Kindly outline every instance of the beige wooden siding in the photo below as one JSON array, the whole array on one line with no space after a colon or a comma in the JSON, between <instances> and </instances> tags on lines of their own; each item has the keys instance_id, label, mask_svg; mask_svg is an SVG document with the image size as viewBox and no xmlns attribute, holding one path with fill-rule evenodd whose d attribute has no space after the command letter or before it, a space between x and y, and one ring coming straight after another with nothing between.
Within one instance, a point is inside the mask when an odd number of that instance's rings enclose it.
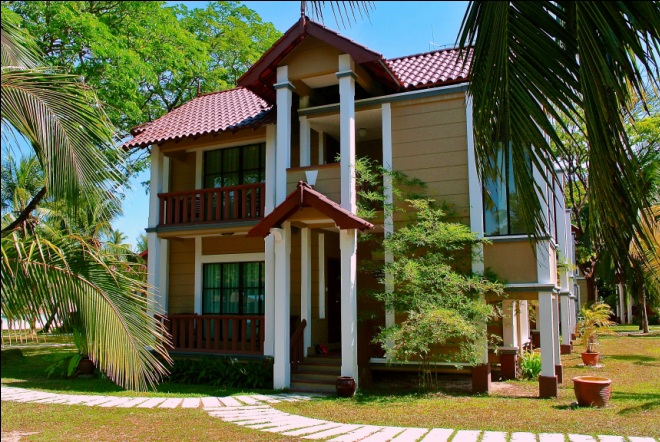
<instances>
[{"instance_id":1,"label":"beige wooden siding","mask_svg":"<svg viewBox=\"0 0 660 442\"><path fill-rule=\"evenodd\" d=\"M263 253L265 249L264 239L259 237L249 237L242 235L234 236L221 236L207 237L202 239L202 255L221 255L230 254L253 253Z\"/></svg>"},{"instance_id":2,"label":"beige wooden siding","mask_svg":"<svg viewBox=\"0 0 660 442\"><path fill-rule=\"evenodd\" d=\"M467 164L467 137L464 93L399 102L392 105L393 168L413 178L418 178L428 185L427 193L436 200L446 202L453 206L461 220L467 223L469 219L469 198Z\"/></svg>"},{"instance_id":3,"label":"beige wooden siding","mask_svg":"<svg viewBox=\"0 0 660 442\"><path fill-rule=\"evenodd\" d=\"M316 76L324 74L335 74L338 69L338 57L341 53L339 50L315 38L311 37L304 40L288 55L284 58L280 65L288 65L288 71L289 79L299 79Z\"/></svg>"},{"instance_id":4,"label":"beige wooden siding","mask_svg":"<svg viewBox=\"0 0 660 442\"><path fill-rule=\"evenodd\" d=\"M537 281L536 256L534 247L530 242L526 241L506 242L497 242L484 246L484 266L493 270L500 280L510 283L532 283Z\"/></svg>"},{"instance_id":5,"label":"beige wooden siding","mask_svg":"<svg viewBox=\"0 0 660 442\"><path fill-rule=\"evenodd\" d=\"M194 239L188 239L184 240L170 240L169 245L169 314L194 313L194 249L195 251Z\"/></svg>"},{"instance_id":6,"label":"beige wooden siding","mask_svg":"<svg viewBox=\"0 0 660 442\"><path fill-rule=\"evenodd\" d=\"M287 195L294 191L299 181L306 181L305 170L318 170L318 176L314 189L323 194L330 199L338 203L341 201L341 191L340 168L339 163L317 166L312 166L304 168L292 168L287 171Z\"/></svg>"},{"instance_id":7,"label":"beige wooden siding","mask_svg":"<svg viewBox=\"0 0 660 442\"><path fill-rule=\"evenodd\" d=\"M172 158L170 161L170 192L186 191L195 189L196 158L196 154L193 152L188 152L183 159Z\"/></svg>"}]
</instances>

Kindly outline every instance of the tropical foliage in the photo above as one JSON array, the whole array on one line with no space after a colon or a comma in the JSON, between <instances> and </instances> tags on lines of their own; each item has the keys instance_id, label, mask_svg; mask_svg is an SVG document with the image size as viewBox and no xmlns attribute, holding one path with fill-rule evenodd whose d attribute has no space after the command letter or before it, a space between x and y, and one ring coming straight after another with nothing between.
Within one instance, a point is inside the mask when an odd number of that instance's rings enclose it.
<instances>
[{"instance_id":1,"label":"tropical foliage","mask_svg":"<svg viewBox=\"0 0 660 442\"><path fill-rule=\"evenodd\" d=\"M40 59L29 36L20 29L17 17L2 7L2 112L3 158L10 167L2 173L2 311L6 318L33 321L36 316L58 317L59 322L83 329L86 341L82 345L91 359L110 379L127 388L144 389L154 385L167 371L156 355L168 359L165 347L165 333L153 317L145 297L144 266L122 247L105 248L103 234L108 232L109 221L119 208L114 190L119 174L115 166L122 159L122 152L113 146L112 127L90 89L83 86L76 76L61 73L40 65ZM12 152L19 152L20 137L25 138L34 150L36 160L27 155L17 162L10 159Z\"/></svg>"},{"instance_id":2,"label":"tropical foliage","mask_svg":"<svg viewBox=\"0 0 660 442\"><path fill-rule=\"evenodd\" d=\"M576 325L576 329L577 337L584 346L587 353L595 353L595 348L598 344L598 336L609 334L615 334L610 327L616 324L609 319L613 314L609 305L602 303L596 303L589 307L584 307L581 309L579 319Z\"/></svg>"},{"instance_id":3,"label":"tropical foliage","mask_svg":"<svg viewBox=\"0 0 660 442\"><path fill-rule=\"evenodd\" d=\"M623 120L636 101L645 104L648 84L658 87L658 50L660 46L660 9L657 2L556 2L526 1L500 2L472 1L465 16L459 41L462 46L475 45L470 66L469 93L473 101L475 145L481 176L492 176L497 174L488 158L495 158L498 141L510 143L513 153L516 185L521 191L527 224L538 234L545 234L541 192L524 163L530 158L538 170L554 172L556 159L550 143L557 145L559 155L568 155L568 149L554 123L565 129L569 123L580 127L588 149L585 160L588 168L588 192L590 208L590 232L599 232L606 248L621 262L628 259L629 242L651 246L654 241L643 226L650 223L650 216L642 210L650 205L638 173L639 164Z\"/></svg>"}]
</instances>

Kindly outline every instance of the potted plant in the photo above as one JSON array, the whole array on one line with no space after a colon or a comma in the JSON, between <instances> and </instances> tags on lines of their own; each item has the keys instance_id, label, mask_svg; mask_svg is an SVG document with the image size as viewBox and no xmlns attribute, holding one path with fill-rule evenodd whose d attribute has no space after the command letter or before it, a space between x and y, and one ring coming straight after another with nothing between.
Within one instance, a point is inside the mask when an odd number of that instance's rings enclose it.
<instances>
[{"instance_id":1,"label":"potted plant","mask_svg":"<svg viewBox=\"0 0 660 442\"><path fill-rule=\"evenodd\" d=\"M598 340L599 335L614 334L610 327L616 324L609 319L612 314L610 306L604 303L594 303L591 308L583 307L581 311L580 319L576 325L577 337L585 348L585 352L581 353L583 363L588 366L597 366L599 359L599 354L595 348L599 345Z\"/></svg>"}]
</instances>

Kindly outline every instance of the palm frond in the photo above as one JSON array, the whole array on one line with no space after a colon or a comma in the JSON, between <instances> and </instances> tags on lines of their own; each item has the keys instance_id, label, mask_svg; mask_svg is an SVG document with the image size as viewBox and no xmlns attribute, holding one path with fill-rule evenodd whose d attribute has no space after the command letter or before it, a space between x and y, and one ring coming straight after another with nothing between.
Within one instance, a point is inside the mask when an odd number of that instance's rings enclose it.
<instances>
[{"instance_id":1,"label":"palm frond","mask_svg":"<svg viewBox=\"0 0 660 442\"><path fill-rule=\"evenodd\" d=\"M475 147L480 176L497 176L493 161L498 143L510 142L513 153L516 186L522 197L523 219L536 235L547 235L545 215L541 209L544 194L534 182L532 172L526 165L528 160L545 176L548 184L553 183L556 159L551 148L552 143L564 150L563 142L553 125L555 121L568 133L566 125L584 123L589 150L589 198L594 229L598 229L608 248L625 259L631 237L638 242L646 242L638 215L640 209L649 205L646 196L641 191L636 162L622 121L634 98L644 101L644 83L649 80L657 83L660 13L657 2L498 2L472 1L466 13L459 38L461 47L475 46L471 63L469 93L473 99Z\"/></svg>"},{"instance_id":2,"label":"palm frond","mask_svg":"<svg viewBox=\"0 0 660 442\"><path fill-rule=\"evenodd\" d=\"M309 12L310 17L324 23L324 9L329 6L334 17L336 24L345 28L350 27L352 22L356 22L359 16L360 19L369 18L370 11L374 8L374 2L369 1L301 1L301 13L304 15Z\"/></svg>"},{"instance_id":3,"label":"palm frond","mask_svg":"<svg viewBox=\"0 0 660 442\"><path fill-rule=\"evenodd\" d=\"M64 235L50 239L38 236L19 237L17 232L2 239L2 311L8 317L23 319L39 311L50 316L57 308L60 321L77 321L85 331L90 359L113 381L128 389L143 390L154 386L167 371L157 356L169 361L166 349L167 333L149 312L153 306L148 306L143 282L138 275L139 265L117 259L88 243L84 238L73 235Z\"/></svg>"},{"instance_id":4,"label":"palm frond","mask_svg":"<svg viewBox=\"0 0 660 442\"><path fill-rule=\"evenodd\" d=\"M1 63L3 67L11 67L24 69L36 67L40 65L40 56L39 51L35 42L26 32L19 27L20 17L12 11L2 6L2 19L0 27L1 53Z\"/></svg>"}]
</instances>

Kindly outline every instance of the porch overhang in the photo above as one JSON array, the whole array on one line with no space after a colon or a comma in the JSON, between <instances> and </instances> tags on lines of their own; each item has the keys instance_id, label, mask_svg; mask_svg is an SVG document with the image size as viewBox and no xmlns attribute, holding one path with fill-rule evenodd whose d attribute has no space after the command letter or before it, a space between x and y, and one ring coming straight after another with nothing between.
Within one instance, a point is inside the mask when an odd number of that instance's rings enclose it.
<instances>
[{"instance_id":1,"label":"porch overhang","mask_svg":"<svg viewBox=\"0 0 660 442\"><path fill-rule=\"evenodd\" d=\"M310 208L314 209L328 218L341 230L350 229L356 229L362 231L373 228L374 225L356 216L322 194L316 191L308 184L300 181L297 186L296 190L287 196L287 198L268 215L248 232L248 236L256 237L260 236L264 238L270 234L270 229L280 227L282 223L292 218L297 212L302 211L306 208Z\"/></svg>"}]
</instances>

